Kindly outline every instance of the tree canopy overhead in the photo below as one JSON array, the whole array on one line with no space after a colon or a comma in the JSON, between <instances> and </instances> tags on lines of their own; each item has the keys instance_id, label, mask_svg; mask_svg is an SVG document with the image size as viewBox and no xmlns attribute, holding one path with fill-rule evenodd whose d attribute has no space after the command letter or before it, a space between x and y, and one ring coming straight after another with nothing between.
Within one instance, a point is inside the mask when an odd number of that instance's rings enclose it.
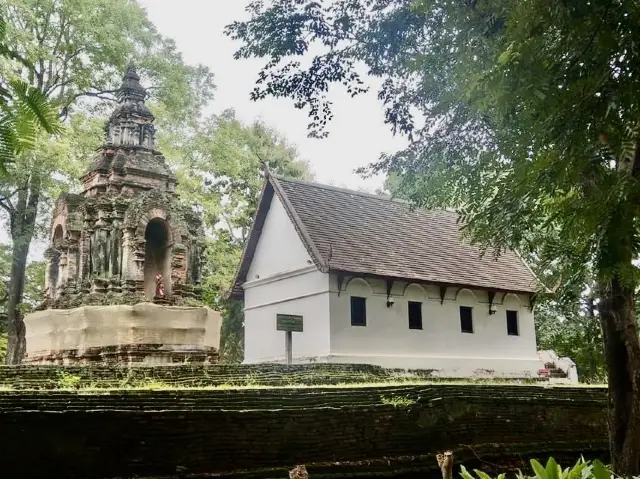
<instances>
[{"instance_id":1,"label":"tree canopy overhead","mask_svg":"<svg viewBox=\"0 0 640 479\"><path fill-rule=\"evenodd\" d=\"M514 2L507 0L372 0L275 0L252 2L248 8L250 19L227 26L227 33L242 43L235 57L266 57L251 98L290 97L298 107L309 109L311 132L322 133L331 113L326 94L332 84L342 84L354 95L368 90L358 68L362 64L370 74L384 79L378 95L385 106L385 119L394 131L408 135L412 141L406 150L382 158L369 169L393 173L396 187L420 206L456 206L473 240L500 250L512 246L536 257L543 269L555 270L561 290L586 281L587 265L592 265L609 375L611 406L610 436L613 467L620 474L640 473L640 351L633 303L640 273L633 263L640 249L640 146L640 48L640 3L632 0L591 1L537 0ZM300 58L307 53L313 57L308 63Z\"/></svg>"}]
</instances>

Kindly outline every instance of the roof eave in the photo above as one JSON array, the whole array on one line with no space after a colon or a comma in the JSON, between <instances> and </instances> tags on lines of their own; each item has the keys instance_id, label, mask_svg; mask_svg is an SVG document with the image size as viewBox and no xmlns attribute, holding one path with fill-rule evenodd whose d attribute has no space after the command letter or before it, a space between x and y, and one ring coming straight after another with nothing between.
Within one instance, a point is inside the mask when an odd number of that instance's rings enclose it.
<instances>
[{"instance_id":1,"label":"roof eave","mask_svg":"<svg viewBox=\"0 0 640 479\"><path fill-rule=\"evenodd\" d=\"M273 187L268 176L263 184L254 221L250 228L248 236L244 246L240 262L235 273L231 288L225 296L228 299L233 299L242 300L244 297L244 291L242 285L246 280L246 276L254 255L271 203L273 196Z\"/></svg>"},{"instance_id":2,"label":"roof eave","mask_svg":"<svg viewBox=\"0 0 640 479\"><path fill-rule=\"evenodd\" d=\"M408 277L404 276L384 275L359 271L355 271L339 268L329 268L328 273L339 273L353 276L370 277L386 280L399 281L403 281L408 283L425 284L446 287L473 289L477 290L488 291L517 294L525 294L530 295L539 292L532 288L530 289L509 289L479 285L456 283L446 282L434 280L428 280Z\"/></svg>"}]
</instances>

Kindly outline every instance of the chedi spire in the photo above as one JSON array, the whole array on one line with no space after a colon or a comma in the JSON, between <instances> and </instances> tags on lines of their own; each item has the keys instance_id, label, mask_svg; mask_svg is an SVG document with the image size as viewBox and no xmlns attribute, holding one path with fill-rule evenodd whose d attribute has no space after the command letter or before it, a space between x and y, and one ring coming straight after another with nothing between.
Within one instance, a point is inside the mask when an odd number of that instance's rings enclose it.
<instances>
[{"instance_id":1,"label":"chedi spire","mask_svg":"<svg viewBox=\"0 0 640 479\"><path fill-rule=\"evenodd\" d=\"M121 86L117 93L120 104L127 101L139 101L144 102L147 93L140 83L140 78L136 70L135 63L131 59L126 69Z\"/></svg>"},{"instance_id":2,"label":"chedi spire","mask_svg":"<svg viewBox=\"0 0 640 479\"><path fill-rule=\"evenodd\" d=\"M155 129L153 125L154 116L145 104L146 90L140 83L140 78L132 61L130 61L125 71L121 85L117 92L117 96L119 105L111 116L107 124L107 136L106 141L108 145L137 147L154 150L155 146Z\"/></svg>"}]
</instances>

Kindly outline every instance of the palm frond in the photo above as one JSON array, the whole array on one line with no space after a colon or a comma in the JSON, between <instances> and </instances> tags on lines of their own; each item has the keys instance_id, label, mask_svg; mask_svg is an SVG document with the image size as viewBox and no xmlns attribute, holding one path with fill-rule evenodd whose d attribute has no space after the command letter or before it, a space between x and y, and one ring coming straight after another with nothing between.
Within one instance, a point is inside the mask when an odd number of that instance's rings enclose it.
<instances>
[{"instance_id":1,"label":"palm frond","mask_svg":"<svg viewBox=\"0 0 640 479\"><path fill-rule=\"evenodd\" d=\"M59 133L62 129L57 110L49 102L45 94L22 80L17 79L7 81L0 85L0 173L6 173L5 165L12 162L18 153L35 148L38 131L41 129L50 134ZM0 56L12 56L4 42L6 37L7 27L5 19L0 16Z\"/></svg>"},{"instance_id":2,"label":"palm frond","mask_svg":"<svg viewBox=\"0 0 640 479\"><path fill-rule=\"evenodd\" d=\"M15 145L17 144L17 137L14 128L14 122L8 116L0 117L0 172L5 174L6 170L5 165L13 162L16 151Z\"/></svg>"},{"instance_id":3,"label":"palm frond","mask_svg":"<svg viewBox=\"0 0 640 479\"><path fill-rule=\"evenodd\" d=\"M41 91L36 88L32 87L27 83L21 80L14 80L9 82L10 87L14 92L14 96L19 116L32 121L48 133L53 134L61 132L61 126L58 117L58 113L56 109L52 107L47 98Z\"/></svg>"}]
</instances>

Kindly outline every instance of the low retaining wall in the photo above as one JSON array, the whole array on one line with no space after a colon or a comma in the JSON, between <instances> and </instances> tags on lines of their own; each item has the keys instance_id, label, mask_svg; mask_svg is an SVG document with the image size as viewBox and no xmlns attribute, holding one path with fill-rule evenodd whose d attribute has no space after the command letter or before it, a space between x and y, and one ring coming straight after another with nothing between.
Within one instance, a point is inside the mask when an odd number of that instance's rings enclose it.
<instances>
[{"instance_id":1,"label":"low retaining wall","mask_svg":"<svg viewBox=\"0 0 640 479\"><path fill-rule=\"evenodd\" d=\"M10 387L16 389L55 389L65 384L65 379L71 376L77 378L78 386L86 386L110 388L120 387L150 380L157 381L172 386L195 387L234 385L286 386L294 384L305 385L326 385L346 383L360 383L388 381L401 375L406 377L408 373L394 371L371 365L325 364L288 366L276 364L238 365L199 365L184 364L168 366L136 366L130 367L114 365L68 366L0 366L0 387ZM415 376L428 376L428 371L409 373Z\"/></svg>"},{"instance_id":2,"label":"low retaining wall","mask_svg":"<svg viewBox=\"0 0 640 479\"><path fill-rule=\"evenodd\" d=\"M574 461L581 454L604 455L607 448L605 413L606 390L594 388L547 388L536 386L433 385L429 386L228 390L103 391L97 394L52 391L12 391L0 393L0 449L20 471L20 477L72 477L93 478L200 474L227 474L243 470L272 477L284 477L284 469L299 463L309 464L314 477L338 473L361 472L374 471L389 476L403 471L434 467L433 454L446 448L467 451L467 457L522 455L574 454Z\"/></svg>"}]
</instances>

